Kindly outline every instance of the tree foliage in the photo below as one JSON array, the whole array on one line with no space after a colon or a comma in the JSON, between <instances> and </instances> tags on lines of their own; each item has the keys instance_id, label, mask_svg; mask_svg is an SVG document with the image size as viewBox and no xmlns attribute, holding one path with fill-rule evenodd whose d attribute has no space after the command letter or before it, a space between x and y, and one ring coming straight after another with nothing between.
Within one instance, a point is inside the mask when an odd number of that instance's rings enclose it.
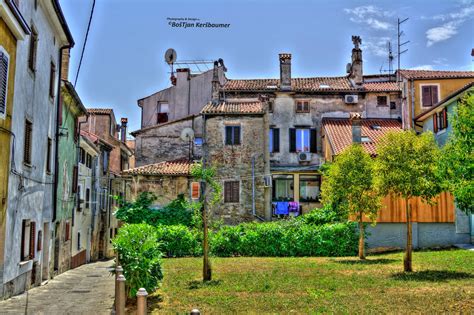
<instances>
[{"instance_id":1,"label":"tree foliage","mask_svg":"<svg viewBox=\"0 0 474 315\"><path fill-rule=\"evenodd\" d=\"M458 208L467 213L474 213L474 93L467 93L459 102L455 110L454 118L449 121L452 125L452 133L447 143L443 149L443 156L441 165L442 173L447 180L448 188L453 194Z\"/></svg>"}]
</instances>

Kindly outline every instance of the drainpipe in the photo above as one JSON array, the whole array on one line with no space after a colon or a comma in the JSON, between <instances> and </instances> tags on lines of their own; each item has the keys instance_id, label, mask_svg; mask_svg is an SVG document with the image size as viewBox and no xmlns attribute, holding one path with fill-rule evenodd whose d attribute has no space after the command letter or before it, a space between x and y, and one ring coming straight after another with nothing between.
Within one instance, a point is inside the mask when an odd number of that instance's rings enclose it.
<instances>
[{"instance_id":1,"label":"drainpipe","mask_svg":"<svg viewBox=\"0 0 474 315\"><path fill-rule=\"evenodd\" d=\"M409 80L411 81L411 110L412 116L410 121L410 125L414 124L413 125L413 129L415 129L414 123L415 113L415 92L414 81L413 79Z\"/></svg>"},{"instance_id":2,"label":"drainpipe","mask_svg":"<svg viewBox=\"0 0 474 315\"><path fill-rule=\"evenodd\" d=\"M256 216L255 203L255 156L252 156L251 166L252 174L252 212L253 216Z\"/></svg>"}]
</instances>

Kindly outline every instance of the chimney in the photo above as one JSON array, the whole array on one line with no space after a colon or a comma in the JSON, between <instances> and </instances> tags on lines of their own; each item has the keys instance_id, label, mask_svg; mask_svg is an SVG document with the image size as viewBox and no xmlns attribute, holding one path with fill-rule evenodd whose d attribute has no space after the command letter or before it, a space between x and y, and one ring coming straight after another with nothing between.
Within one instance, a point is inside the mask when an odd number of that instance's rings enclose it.
<instances>
[{"instance_id":1,"label":"chimney","mask_svg":"<svg viewBox=\"0 0 474 315\"><path fill-rule=\"evenodd\" d=\"M190 69L188 68L181 68L176 70L177 73L175 74L177 75L176 80L176 86L183 86L184 84L188 85L188 81L190 80Z\"/></svg>"},{"instance_id":2,"label":"chimney","mask_svg":"<svg viewBox=\"0 0 474 315\"><path fill-rule=\"evenodd\" d=\"M127 127L128 119L126 118L121 118L121 129L120 127L121 133L121 141L125 143L127 138Z\"/></svg>"},{"instance_id":3,"label":"chimney","mask_svg":"<svg viewBox=\"0 0 474 315\"><path fill-rule=\"evenodd\" d=\"M62 52L62 56L61 71L60 78L63 80L68 80L69 63L70 59L70 49L64 49Z\"/></svg>"},{"instance_id":4,"label":"chimney","mask_svg":"<svg viewBox=\"0 0 474 315\"><path fill-rule=\"evenodd\" d=\"M280 67L280 90L283 91L291 91L291 54L285 53L281 53L280 55L279 53Z\"/></svg>"},{"instance_id":5,"label":"chimney","mask_svg":"<svg viewBox=\"0 0 474 315\"><path fill-rule=\"evenodd\" d=\"M361 44L361 40L360 36L352 36L352 40L354 44L354 48L352 50L352 61L350 69L349 78L354 85L359 86L363 84L363 70L362 51L359 46Z\"/></svg>"},{"instance_id":6,"label":"chimney","mask_svg":"<svg viewBox=\"0 0 474 315\"><path fill-rule=\"evenodd\" d=\"M362 135L361 136L362 130L361 132L362 126L362 121L361 114L357 113L350 113L350 117L352 133L352 142L355 143L361 143L361 139Z\"/></svg>"},{"instance_id":7,"label":"chimney","mask_svg":"<svg viewBox=\"0 0 474 315\"><path fill-rule=\"evenodd\" d=\"M212 85L212 94L211 98L212 104L218 104L219 102L219 92L220 84L218 72L218 61L215 61L214 64L213 72Z\"/></svg>"}]
</instances>

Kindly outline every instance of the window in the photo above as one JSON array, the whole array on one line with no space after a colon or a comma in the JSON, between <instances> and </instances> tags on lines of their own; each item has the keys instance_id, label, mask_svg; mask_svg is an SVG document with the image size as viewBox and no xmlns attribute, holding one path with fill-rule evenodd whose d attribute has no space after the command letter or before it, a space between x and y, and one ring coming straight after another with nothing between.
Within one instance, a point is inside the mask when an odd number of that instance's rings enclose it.
<instances>
[{"instance_id":1,"label":"window","mask_svg":"<svg viewBox=\"0 0 474 315\"><path fill-rule=\"evenodd\" d=\"M90 169L91 167L92 169L92 157L88 152L86 155L86 167Z\"/></svg>"},{"instance_id":2,"label":"window","mask_svg":"<svg viewBox=\"0 0 474 315\"><path fill-rule=\"evenodd\" d=\"M81 234L79 231L77 234L77 250L80 250L81 248Z\"/></svg>"},{"instance_id":3,"label":"window","mask_svg":"<svg viewBox=\"0 0 474 315\"><path fill-rule=\"evenodd\" d=\"M317 153L317 148L316 129L303 128L301 129L290 128L290 152L310 152Z\"/></svg>"},{"instance_id":4,"label":"window","mask_svg":"<svg viewBox=\"0 0 474 315\"><path fill-rule=\"evenodd\" d=\"M25 261L30 259L30 254L31 234L31 224L30 220L24 220L23 219L22 224L21 249L20 256L21 261Z\"/></svg>"},{"instance_id":5,"label":"window","mask_svg":"<svg viewBox=\"0 0 474 315\"><path fill-rule=\"evenodd\" d=\"M5 118L6 114L7 99L8 89L8 75L9 59L7 54L3 51L1 45L0 48L0 118Z\"/></svg>"},{"instance_id":6,"label":"window","mask_svg":"<svg viewBox=\"0 0 474 315\"><path fill-rule=\"evenodd\" d=\"M85 207L88 208L90 207L90 190L88 187L86 190L86 203Z\"/></svg>"},{"instance_id":7,"label":"window","mask_svg":"<svg viewBox=\"0 0 474 315\"><path fill-rule=\"evenodd\" d=\"M168 119L169 107L168 103L162 102L158 102L157 109L157 122L158 124L168 122Z\"/></svg>"},{"instance_id":8,"label":"window","mask_svg":"<svg viewBox=\"0 0 474 315\"><path fill-rule=\"evenodd\" d=\"M191 199L196 200L198 200L200 197L200 183L198 182L192 182L191 185Z\"/></svg>"},{"instance_id":9,"label":"window","mask_svg":"<svg viewBox=\"0 0 474 315\"><path fill-rule=\"evenodd\" d=\"M386 96L377 96L377 106L387 106L388 104L388 97Z\"/></svg>"},{"instance_id":10,"label":"window","mask_svg":"<svg viewBox=\"0 0 474 315\"><path fill-rule=\"evenodd\" d=\"M361 136L361 143L370 143L371 141L370 137L366 136Z\"/></svg>"},{"instance_id":11,"label":"window","mask_svg":"<svg viewBox=\"0 0 474 315\"><path fill-rule=\"evenodd\" d=\"M292 201L294 198L294 180L292 175L275 175L273 178L273 184L272 197L273 201Z\"/></svg>"},{"instance_id":12,"label":"window","mask_svg":"<svg viewBox=\"0 0 474 315\"><path fill-rule=\"evenodd\" d=\"M25 124L25 132L24 137L25 135L24 144L24 156L23 160L25 164L30 165L31 165L32 147L32 128L33 130L32 123L26 119Z\"/></svg>"},{"instance_id":13,"label":"window","mask_svg":"<svg viewBox=\"0 0 474 315\"><path fill-rule=\"evenodd\" d=\"M50 81L49 92L49 96L52 98L54 98L55 92L55 85L56 79L55 81L56 71L56 67L54 63L52 62L51 61L50 74Z\"/></svg>"},{"instance_id":14,"label":"window","mask_svg":"<svg viewBox=\"0 0 474 315\"><path fill-rule=\"evenodd\" d=\"M52 142L51 138L48 138L47 143L47 149L46 166L46 171L48 174L51 173L51 160L52 146Z\"/></svg>"},{"instance_id":15,"label":"window","mask_svg":"<svg viewBox=\"0 0 474 315\"><path fill-rule=\"evenodd\" d=\"M240 182L238 181L228 181L224 183L224 202L227 203L237 203L239 202L240 192Z\"/></svg>"},{"instance_id":16,"label":"window","mask_svg":"<svg viewBox=\"0 0 474 315\"><path fill-rule=\"evenodd\" d=\"M197 146L202 146L203 144L203 138L201 137L195 137L194 140L194 145Z\"/></svg>"},{"instance_id":17,"label":"window","mask_svg":"<svg viewBox=\"0 0 474 315\"><path fill-rule=\"evenodd\" d=\"M78 182L78 167L76 166L74 166L73 169L72 187L72 192L75 193L77 192Z\"/></svg>"},{"instance_id":18,"label":"window","mask_svg":"<svg viewBox=\"0 0 474 315\"><path fill-rule=\"evenodd\" d=\"M38 38L38 34L34 26L31 30L30 41L28 63L29 69L34 72L36 71L36 64L37 52Z\"/></svg>"},{"instance_id":19,"label":"window","mask_svg":"<svg viewBox=\"0 0 474 315\"><path fill-rule=\"evenodd\" d=\"M268 110L271 114L273 112L274 108L274 102L272 101L268 101Z\"/></svg>"},{"instance_id":20,"label":"window","mask_svg":"<svg viewBox=\"0 0 474 315\"><path fill-rule=\"evenodd\" d=\"M392 101L390 103L390 108L391 110L395 110L396 108L396 102Z\"/></svg>"},{"instance_id":21,"label":"window","mask_svg":"<svg viewBox=\"0 0 474 315\"><path fill-rule=\"evenodd\" d=\"M241 127L239 126L226 126L225 129L225 144L228 145L240 145L241 143L240 134L241 136Z\"/></svg>"},{"instance_id":22,"label":"window","mask_svg":"<svg viewBox=\"0 0 474 315\"><path fill-rule=\"evenodd\" d=\"M42 231L38 231L37 244L37 251L41 251L42 249Z\"/></svg>"},{"instance_id":23,"label":"window","mask_svg":"<svg viewBox=\"0 0 474 315\"><path fill-rule=\"evenodd\" d=\"M435 105L438 101L438 86L436 85L425 85L421 87L422 95L422 106L431 106Z\"/></svg>"},{"instance_id":24,"label":"window","mask_svg":"<svg viewBox=\"0 0 474 315\"><path fill-rule=\"evenodd\" d=\"M320 189L320 176L300 176L300 201L305 202L317 202L319 201Z\"/></svg>"},{"instance_id":25,"label":"window","mask_svg":"<svg viewBox=\"0 0 474 315\"><path fill-rule=\"evenodd\" d=\"M103 174L106 174L108 170L109 158L109 152L104 150L101 155L102 157L102 168Z\"/></svg>"},{"instance_id":26,"label":"window","mask_svg":"<svg viewBox=\"0 0 474 315\"><path fill-rule=\"evenodd\" d=\"M82 189L81 185L78 185L77 188L77 211L82 211L81 203L82 197L81 192L82 194Z\"/></svg>"},{"instance_id":27,"label":"window","mask_svg":"<svg viewBox=\"0 0 474 315\"><path fill-rule=\"evenodd\" d=\"M80 148L79 161L80 162L78 163L85 164L85 150L82 148Z\"/></svg>"},{"instance_id":28,"label":"window","mask_svg":"<svg viewBox=\"0 0 474 315\"><path fill-rule=\"evenodd\" d=\"M446 129L448 125L448 115L447 110L445 107L442 111L433 115L433 132L436 133L439 131Z\"/></svg>"},{"instance_id":29,"label":"window","mask_svg":"<svg viewBox=\"0 0 474 315\"><path fill-rule=\"evenodd\" d=\"M273 153L274 152L279 152L280 150L280 135L279 131L281 131L277 128L271 128L269 132L269 152Z\"/></svg>"},{"instance_id":30,"label":"window","mask_svg":"<svg viewBox=\"0 0 474 315\"><path fill-rule=\"evenodd\" d=\"M309 113L310 111L309 101L307 100L298 100L296 103L296 112L299 113Z\"/></svg>"},{"instance_id":31,"label":"window","mask_svg":"<svg viewBox=\"0 0 474 315\"><path fill-rule=\"evenodd\" d=\"M66 221L65 226L65 241L69 241L70 239L70 222L68 221Z\"/></svg>"}]
</instances>

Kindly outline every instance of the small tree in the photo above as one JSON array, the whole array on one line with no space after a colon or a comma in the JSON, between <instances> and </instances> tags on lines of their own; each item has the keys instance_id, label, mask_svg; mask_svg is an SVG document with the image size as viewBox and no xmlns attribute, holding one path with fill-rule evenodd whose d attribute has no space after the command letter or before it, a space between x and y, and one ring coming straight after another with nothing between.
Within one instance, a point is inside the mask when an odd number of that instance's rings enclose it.
<instances>
[{"instance_id":1,"label":"small tree","mask_svg":"<svg viewBox=\"0 0 474 315\"><path fill-rule=\"evenodd\" d=\"M452 133L446 145L443 149L442 168L444 177L447 179L448 189L452 192L455 197L457 207L468 214L474 212L474 114L474 93L469 93L463 97L456 108L454 116L452 120Z\"/></svg>"},{"instance_id":2,"label":"small tree","mask_svg":"<svg viewBox=\"0 0 474 315\"><path fill-rule=\"evenodd\" d=\"M218 182L214 180L215 174L215 168L204 168L202 162L194 164L191 168L191 174L195 179L200 181L201 185L201 195L199 202L191 204L193 208L201 212L203 235L203 281L210 281L212 278L212 272L209 257L208 223L208 207L211 207L221 201L221 187Z\"/></svg>"},{"instance_id":3,"label":"small tree","mask_svg":"<svg viewBox=\"0 0 474 315\"><path fill-rule=\"evenodd\" d=\"M364 216L375 222L378 209L380 209L380 198L374 190L373 177L373 161L369 154L364 151L363 147L359 144L353 144L338 156L325 173L325 177L322 186L322 193L323 203L328 204L338 204L338 207L346 209L348 215L356 216L359 223L359 250L358 255L360 259L365 259L365 242L364 244L365 237L364 224L363 220Z\"/></svg>"},{"instance_id":4,"label":"small tree","mask_svg":"<svg viewBox=\"0 0 474 315\"><path fill-rule=\"evenodd\" d=\"M404 259L404 269L407 273L412 271L412 236L411 207L410 202L413 197L421 197L425 202L432 203L432 198L436 196L441 190L441 183L437 166L438 160L440 157L440 151L434 139L433 134L429 132L418 135L413 131L388 133L380 142L378 149L378 155L375 162L375 183L378 190L381 194L386 195L390 194L404 199L406 206L406 217L407 239L406 251Z\"/></svg>"}]
</instances>

